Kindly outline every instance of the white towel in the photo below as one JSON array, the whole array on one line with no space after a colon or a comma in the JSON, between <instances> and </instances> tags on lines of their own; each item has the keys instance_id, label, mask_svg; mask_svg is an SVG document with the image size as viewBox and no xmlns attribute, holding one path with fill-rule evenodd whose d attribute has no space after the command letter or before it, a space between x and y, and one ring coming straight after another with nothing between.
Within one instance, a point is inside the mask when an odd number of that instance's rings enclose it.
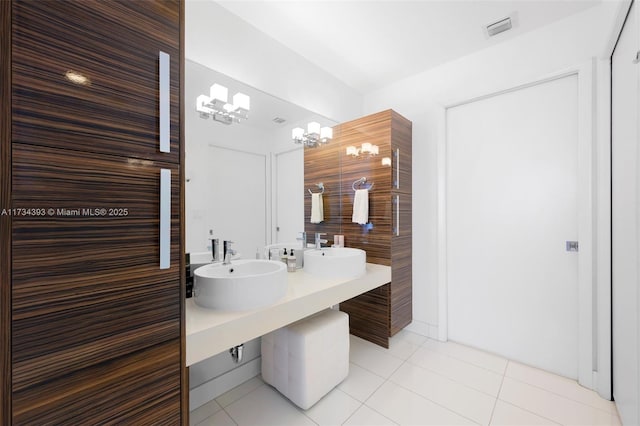
<instances>
[{"instance_id":1,"label":"white towel","mask_svg":"<svg viewBox=\"0 0 640 426\"><path fill-rule=\"evenodd\" d=\"M352 222L360 224L364 224L368 223L368 212L369 208L368 195L368 189L359 189L355 191L353 209Z\"/></svg>"},{"instance_id":2,"label":"white towel","mask_svg":"<svg viewBox=\"0 0 640 426\"><path fill-rule=\"evenodd\" d=\"M311 212L311 216L310 223L320 223L324 220L323 207L323 202L322 193L312 193Z\"/></svg>"}]
</instances>

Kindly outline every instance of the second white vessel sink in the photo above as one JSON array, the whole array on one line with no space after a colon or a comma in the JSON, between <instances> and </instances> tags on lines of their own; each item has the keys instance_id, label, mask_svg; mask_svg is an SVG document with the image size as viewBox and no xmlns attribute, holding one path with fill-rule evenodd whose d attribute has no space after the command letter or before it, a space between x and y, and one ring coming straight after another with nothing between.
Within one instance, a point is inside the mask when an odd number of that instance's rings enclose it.
<instances>
[{"instance_id":1,"label":"second white vessel sink","mask_svg":"<svg viewBox=\"0 0 640 426\"><path fill-rule=\"evenodd\" d=\"M218 263L202 266L194 271L194 300L196 304L205 308L235 311L254 309L273 304L286 295L287 287L287 272L286 265L279 261L245 259L233 260L231 264L225 265Z\"/></svg>"},{"instance_id":2,"label":"second white vessel sink","mask_svg":"<svg viewBox=\"0 0 640 426\"><path fill-rule=\"evenodd\" d=\"M305 253L304 271L313 275L325 278L356 278L366 273L366 251L355 248L333 248L328 248L307 250Z\"/></svg>"}]
</instances>

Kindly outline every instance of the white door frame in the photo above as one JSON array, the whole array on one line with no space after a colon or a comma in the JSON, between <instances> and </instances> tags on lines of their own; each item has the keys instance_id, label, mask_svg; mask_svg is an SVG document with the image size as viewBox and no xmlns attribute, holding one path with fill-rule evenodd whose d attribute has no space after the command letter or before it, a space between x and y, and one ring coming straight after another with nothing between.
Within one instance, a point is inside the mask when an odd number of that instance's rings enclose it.
<instances>
[{"instance_id":1,"label":"white door frame","mask_svg":"<svg viewBox=\"0 0 640 426\"><path fill-rule=\"evenodd\" d=\"M281 155L290 153L296 151L303 150L304 146L294 146L296 147L276 152L271 152L270 158L271 162L271 182L270 186L271 190L271 194L270 201L271 201L270 233L268 241L268 244L274 244L278 233L278 197L280 196L277 185L279 172L278 167L278 159Z\"/></svg>"},{"instance_id":2,"label":"white door frame","mask_svg":"<svg viewBox=\"0 0 640 426\"><path fill-rule=\"evenodd\" d=\"M596 209L595 196L595 185L596 163L594 159L595 138L594 125L594 60L542 78L454 103L445 103L441 109L437 150L438 226L438 339L445 342L448 338L448 297L446 204L447 200L446 164L447 160L446 112L449 108L533 86L576 74L578 81L578 173L577 179L579 252L578 257L578 328L578 380L581 385L592 389L599 381L594 379L594 373L597 369L597 354L594 337L598 325L595 321L594 294L596 290L610 294L609 284L595 287L594 276L597 267L594 254L594 234L596 230L595 213ZM600 315L597 321L610 322L609 315ZM609 347L610 343L600 339L597 346ZM610 369L610 360L603 360L609 362L608 366L600 364L600 369Z\"/></svg>"}]
</instances>

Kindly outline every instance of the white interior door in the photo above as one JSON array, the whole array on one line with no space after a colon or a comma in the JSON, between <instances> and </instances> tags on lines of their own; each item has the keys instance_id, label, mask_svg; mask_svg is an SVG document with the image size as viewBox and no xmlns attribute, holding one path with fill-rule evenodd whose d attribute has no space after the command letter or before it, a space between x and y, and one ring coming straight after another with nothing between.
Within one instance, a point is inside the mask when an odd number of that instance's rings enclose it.
<instances>
[{"instance_id":1,"label":"white interior door","mask_svg":"<svg viewBox=\"0 0 640 426\"><path fill-rule=\"evenodd\" d=\"M634 2L612 58L612 256L612 314L613 364L613 393L623 424L638 424L640 420L639 409L639 370L638 347L639 341L638 310L639 306L638 279L638 243L639 239L638 230L638 164L638 141L639 87L638 82L640 65L632 63L639 48L639 26L637 14L637 6Z\"/></svg>"},{"instance_id":2,"label":"white interior door","mask_svg":"<svg viewBox=\"0 0 640 426\"><path fill-rule=\"evenodd\" d=\"M578 167L578 76L570 75L447 109L446 194L448 315L449 339L473 346L574 379L578 377L578 252L566 252L566 241L578 241L577 185Z\"/></svg>"},{"instance_id":3,"label":"white interior door","mask_svg":"<svg viewBox=\"0 0 640 426\"><path fill-rule=\"evenodd\" d=\"M275 239L274 243L284 243L295 242L299 232L304 232L304 179L301 178L304 174L304 149L297 149L275 155L275 180L276 184L275 195L275 203L276 208L275 217Z\"/></svg>"},{"instance_id":4,"label":"white interior door","mask_svg":"<svg viewBox=\"0 0 640 426\"><path fill-rule=\"evenodd\" d=\"M267 226L266 219L267 159L265 155L241 151L217 146L209 145L202 148L207 151L207 155L194 155L190 160L192 180L187 186L186 196L189 207L187 227L187 249L194 252L206 250L208 229L213 229L213 237L220 239L220 250L224 239L235 242L234 249L244 258L254 258L258 247L261 252L266 243ZM194 193L190 188L199 188Z\"/></svg>"}]
</instances>

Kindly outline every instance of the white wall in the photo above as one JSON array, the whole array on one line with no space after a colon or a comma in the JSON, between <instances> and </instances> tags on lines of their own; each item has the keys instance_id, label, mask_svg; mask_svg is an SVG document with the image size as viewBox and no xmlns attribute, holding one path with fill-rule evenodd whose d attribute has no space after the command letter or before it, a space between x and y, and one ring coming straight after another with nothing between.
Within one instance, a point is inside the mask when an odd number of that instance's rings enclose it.
<instances>
[{"instance_id":1,"label":"white wall","mask_svg":"<svg viewBox=\"0 0 640 426\"><path fill-rule=\"evenodd\" d=\"M435 338L439 337L439 303L446 303L446 294L439 294L439 255L445 247L438 240L438 156L443 155L436 147L445 139L444 120L444 107L480 96L532 82L597 58L593 66L594 84L585 102L593 101L593 128L582 130L587 134L594 134L594 163L596 179L593 183L595 252L593 271L597 280L594 284L594 331L596 370L592 383L603 397L610 397L610 350L610 324L608 320L610 312L609 209L610 172L608 159L609 137L608 59L620 29L628 3L624 2L605 2L582 13L463 58L413 76L366 95L364 104L365 114L388 108L393 108L413 121L413 158L414 216L422 219L414 222L414 242L413 247L414 321L410 328Z\"/></svg>"},{"instance_id":2,"label":"white wall","mask_svg":"<svg viewBox=\"0 0 640 426\"><path fill-rule=\"evenodd\" d=\"M606 2L548 26L408 78L366 95L364 101L365 114L392 107L413 122L413 200L415 220L413 230L413 248L414 322L411 329L438 338L439 309L439 295L438 288L438 258L439 253L438 230L438 145L445 135L443 115L446 106L535 81L557 72L589 61L595 57L607 59L611 52L613 36L619 23L620 3ZM595 76L597 88L608 85L606 72ZM596 145L608 145L606 134L595 129L595 134L602 136ZM600 182L595 182L596 188L607 188ZM596 72L607 68L598 64ZM609 179L606 175L599 175L597 179ZM604 261L606 253L599 253ZM609 226L600 222L599 227Z\"/></svg>"},{"instance_id":3,"label":"white wall","mask_svg":"<svg viewBox=\"0 0 640 426\"><path fill-rule=\"evenodd\" d=\"M338 121L346 121L362 116L362 95L292 51L210 0L187 0L185 6L185 54L187 59L193 60L256 88L302 107Z\"/></svg>"}]
</instances>

